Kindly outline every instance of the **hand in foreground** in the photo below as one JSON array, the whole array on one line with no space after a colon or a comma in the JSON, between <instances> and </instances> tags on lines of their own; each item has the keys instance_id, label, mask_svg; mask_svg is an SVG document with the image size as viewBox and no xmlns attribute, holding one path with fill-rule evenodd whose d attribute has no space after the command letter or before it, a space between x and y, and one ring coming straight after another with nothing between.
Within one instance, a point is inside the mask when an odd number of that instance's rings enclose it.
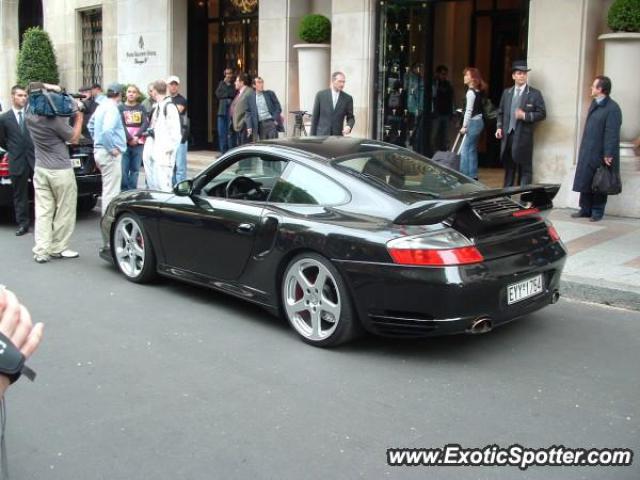
<instances>
[{"instance_id":1,"label":"hand in foreground","mask_svg":"<svg viewBox=\"0 0 640 480\"><path fill-rule=\"evenodd\" d=\"M32 324L31 317L27 309L20 303L15 295L3 286L0 286L0 330L21 352L26 358L30 357L38 347L42 339L44 326L42 323ZM9 378L0 374L0 397L2 397L10 382Z\"/></svg>"},{"instance_id":2,"label":"hand in foreground","mask_svg":"<svg viewBox=\"0 0 640 480\"><path fill-rule=\"evenodd\" d=\"M603 160L606 166L609 167L612 165L613 159L612 157L604 157L604 159Z\"/></svg>"}]
</instances>

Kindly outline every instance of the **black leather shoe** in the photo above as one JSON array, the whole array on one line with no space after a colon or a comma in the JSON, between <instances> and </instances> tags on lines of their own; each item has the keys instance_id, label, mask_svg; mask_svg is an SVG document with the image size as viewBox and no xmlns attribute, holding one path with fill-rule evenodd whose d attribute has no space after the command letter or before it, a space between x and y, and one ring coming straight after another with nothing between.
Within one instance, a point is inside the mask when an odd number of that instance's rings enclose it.
<instances>
[{"instance_id":1,"label":"black leather shoe","mask_svg":"<svg viewBox=\"0 0 640 480\"><path fill-rule=\"evenodd\" d=\"M29 232L29 227L27 226L21 226L16 230L15 234L16 236L20 236L24 235Z\"/></svg>"},{"instance_id":2,"label":"black leather shoe","mask_svg":"<svg viewBox=\"0 0 640 480\"><path fill-rule=\"evenodd\" d=\"M592 217L588 220L591 222L596 222L601 221L603 217Z\"/></svg>"},{"instance_id":3,"label":"black leather shoe","mask_svg":"<svg viewBox=\"0 0 640 480\"><path fill-rule=\"evenodd\" d=\"M573 213L569 216L572 218L584 218L589 217L591 216L582 212L578 211L578 212Z\"/></svg>"}]
</instances>

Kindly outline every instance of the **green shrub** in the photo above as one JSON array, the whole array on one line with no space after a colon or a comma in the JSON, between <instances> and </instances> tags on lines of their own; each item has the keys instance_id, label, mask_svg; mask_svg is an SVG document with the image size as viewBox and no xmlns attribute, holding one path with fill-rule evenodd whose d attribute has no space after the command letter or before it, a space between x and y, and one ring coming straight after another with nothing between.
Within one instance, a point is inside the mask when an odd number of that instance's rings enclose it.
<instances>
[{"instance_id":1,"label":"green shrub","mask_svg":"<svg viewBox=\"0 0 640 480\"><path fill-rule=\"evenodd\" d=\"M640 0L615 0L612 4L609 10L607 19L609 28L615 32L640 32Z\"/></svg>"},{"instance_id":2,"label":"green shrub","mask_svg":"<svg viewBox=\"0 0 640 480\"><path fill-rule=\"evenodd\" d=\"M59 76L54 49L48 34L39 27L33 27L26 30L23 36L23 41L19 52L17 64L17 83L26 87L31 82L42 82L54 84L59 84Z\"/></svg>"},{"instance_id":3,"label":"green shrub","mask_svg":"<svg viewBox=\"0 0 640 480\"><path fill-rule=\"evenodd\" d=\"M299 37L304 41L308 43L325 43L329 42L331 35L331 24L328 18L319 14L310 14L303 17L300 23L299 30Z\"/></svg>"}]
</instances>

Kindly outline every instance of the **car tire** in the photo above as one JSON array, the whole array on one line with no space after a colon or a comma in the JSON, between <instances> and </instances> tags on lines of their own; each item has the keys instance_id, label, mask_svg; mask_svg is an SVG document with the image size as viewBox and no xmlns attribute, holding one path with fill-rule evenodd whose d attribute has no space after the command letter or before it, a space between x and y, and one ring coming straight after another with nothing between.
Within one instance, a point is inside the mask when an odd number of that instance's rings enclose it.
<instances>
[{"instance_id":1,"label":"car tire","mask_svg":"<svg viewBox=\"0 0 640 480\"><path fill-rule=\"evenodd\" d=\"M285 268L281 286L282 310L290 324L304 342L319 347L330 347L344 343L354 338L360 331L360 324L355 314L348 290L339 272L331 262L323 256L310 252L306 252L293 258Z\"/></svg>"},{"instance_id":2,"label":"car tire","mask_svg":"<svg viewBox=\"0 0 640 480\"><path fill-rule=\"evenodd\" d=\"M156 257L150 240L139 217L131 213L125 213L118 218L112 231L111 246L113 260L120 272L129 280L135 283L147 283L156 277Z\"/></svg>"},{"instance_id":3,"label":"car tire","mask_svg":"<svg viewBox=\"0 0 640 480\"><path fill-rule=\"evenodd\" d=\"M88 212L94 209L97 204L98 198L96 195L84 195L86 196L78 197L78 203L77 201L78 210L82 212Z\"/></svg>"}]
</instances>

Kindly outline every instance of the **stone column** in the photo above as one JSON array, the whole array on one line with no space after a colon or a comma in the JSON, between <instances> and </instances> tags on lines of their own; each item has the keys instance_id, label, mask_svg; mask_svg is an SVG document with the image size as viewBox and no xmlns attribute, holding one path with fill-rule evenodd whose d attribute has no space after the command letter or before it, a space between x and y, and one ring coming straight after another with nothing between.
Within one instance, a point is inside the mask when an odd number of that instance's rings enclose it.
<instances>
[{"instance_id":1,"label":"stone column","mask_svg":"<svg viewBox=\"0 0 640 480\"><path fill-rule=\"evenodd\" d=\"M293 45L301 42L296 32L301 17L310 12L311 6L309 0L261 0L259 6L259 21L258 74L265 80L265 88L273 90L280 101L285 121L287 135L292 133L293 119L288 112L299 108L298 89L298 71L297 52L293 49Z\"/></svg>"},{"instance_id":2,"label":"stone column","mask_svg":"<svg viewBox=\"0 0 640 480\"><path fill-rule=\"evenodd\" d=\"M346 78L345 92L353 96L354 104L355 126L352 135L360 137L370 137L372 133L372 125L373 113L371 107L374 103L374 94L373 90L375 61L374 39L375 33L375 0L333 0L332 7L332 34L331 71L344 71ZM327 88L330 84L330 79L327 79Z\"/></svg>"},{"instance_id":3,"label":"stone column","mask_svg":"<svg viewBox=\"0 0 640 480\"><path fill-rule=\"evenodd\" d=\"M537 126L535 134L534 159L534 182L560 183L562 187L554 202L557 207L578 208L578 194L572 191L579 147L591 99L589 88L595 76L603 72L603 48L597 37L605 30L605 16L611 0L578 0L574 2L557 2L553 0L535 0L530 3L528 62L532 70L529 76L531 85L542 90L547 109L547 119ZM627 163L622 163L623 194L609 199L606 213L640 218L640 198L635 194L640 188L640 172L637 164L631 165ZM611 98L615 98L615 84Z\"/></svg>"},{"instance_id":4,"label":"stone column","mask_svg":"<svg viewBox=\"0 0 640 480\"><path fill-rule=\"evenodd\" d=\"M0 36L0 64L0 100L3 110L10 108L10 88L15 84L16 76L17 57L19 49L18 10L18 0L0 0L0 32L3 32Z\"/></svg>"},{"instance_id":5,"label":"stone column","mask_svg":"<svg viewBox=\"0 0 640 480\"><path fill-rule=\"evenodd\" d=\"M186 3L175 0L119 0L117 38L118 80L125 83L135 83L142 91L146 92L146 86L151 82L158 79L165 79L170 75L178 75L181 80L181 92L186 95L187 82L186 73L187 50L186 41L187 20Z\"/></svg>"}]
</instances>

